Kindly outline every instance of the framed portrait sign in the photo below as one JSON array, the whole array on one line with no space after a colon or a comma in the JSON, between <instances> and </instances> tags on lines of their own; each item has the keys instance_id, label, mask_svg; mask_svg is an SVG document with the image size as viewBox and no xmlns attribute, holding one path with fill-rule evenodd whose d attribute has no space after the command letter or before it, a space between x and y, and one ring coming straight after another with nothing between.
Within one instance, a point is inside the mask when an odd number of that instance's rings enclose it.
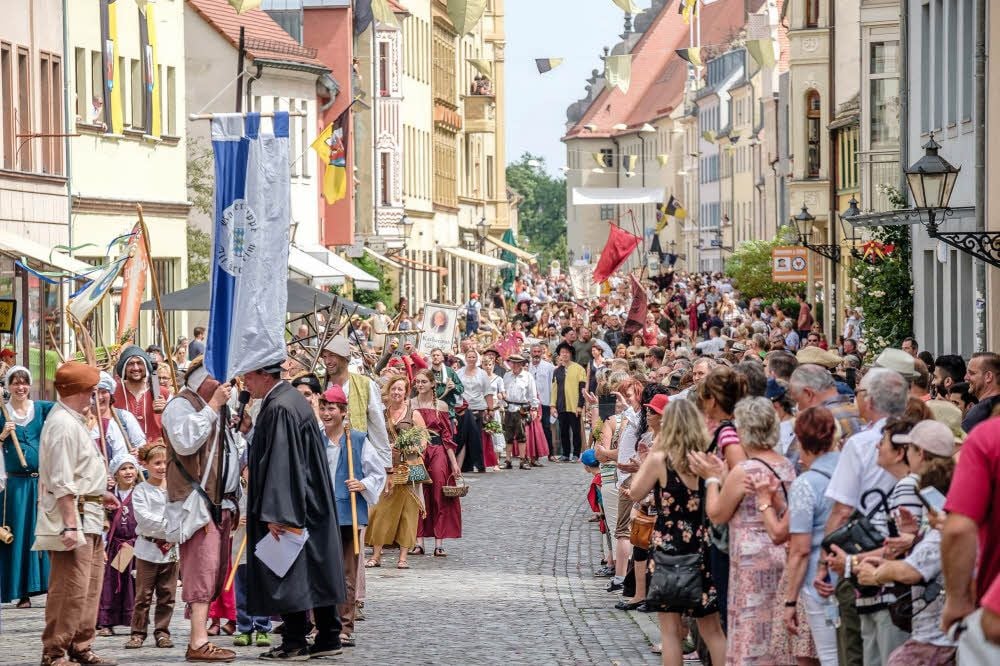
<instances>
[{"instance_id":1,"label":"framed portrait sign","mask_svg":"<svg viewBox=\"0 0 1000 666\"><path fill-rule=\"evenodd\" d=\"M458 310L456 306L431 303L425 303L423 310L422 332L420 339L418 350L421 354L428 355L433 349L440 348L447 353L451 352L457 329L457 318Z\"/></svg>"}]
</instances>

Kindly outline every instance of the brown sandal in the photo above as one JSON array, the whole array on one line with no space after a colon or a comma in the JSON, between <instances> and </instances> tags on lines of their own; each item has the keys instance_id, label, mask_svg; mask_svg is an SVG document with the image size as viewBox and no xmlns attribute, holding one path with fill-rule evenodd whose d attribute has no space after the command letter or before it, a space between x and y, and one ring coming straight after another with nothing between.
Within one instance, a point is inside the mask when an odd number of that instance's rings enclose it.
<instances>
[{"instance_id":1,"label":"brown sandal","mask_svg":"<svg viewBox=\"0 0 1000 666\"><path fill-rule=\"evenodd\" d=\"M171 639L168 635L162 635L156 638L156 648L173 648L174 644Z\"/></svg>"},{"instance_id":2,"label":"brown sandal","mask_svg":"<svg viewBox=\"0 0 1000 666\"><path fill-rule=\"evenodd\" d=\"M228 621L227 623L221 626L221 631L225 634L231 636L236 632L237 626L233 621Z\"/></svg>"},{"instance_id":3,"label":"brown sandal","mask_svg":"<svg viewBox=\"0 0 1000 666\"><path fill-rule=\"evenodd\" d=\"M421 545L416 545L408 551L408 555L426 555L425 548Z\"/></svg>"},{"instance_id":4,"label":"brown sandal","mask_svg":"<svg viewBox=\"0 0 1000 666\"><path fill-rule=\"evenodd\" d=\"M443 547L438 547L434 549L433 556L436 557L447 557L447 555Z\"/></svg>"},{"instance_id":5,"label":"brown sandal","mask_svg":"<svg viewBox=\"0 0 1000 666\"><path fill-rule=\"evenodd\" d=\"M145 641L145 637L137 634L133 634L129 639L123 646L126 649L138 649L142 647Z\"/></svg>"},{"instance_id":6,"label":"brown sandal","mask_svg":"<svg viewBox=\"0 0 1000 666\"><path fill-rule=\"evenodd\" d=\"M117 666L117 662L113 660L102 658L90 649L83 652L73 652L68 655L71 661L80 664L85 664L91 666Z\"/></svg>"},{"instance_id":7,"label":"brown sandal","mask_svg":"<svg viewBox=\"0 0 1000 666\"><path fill-rule=\"evenodd\" d=\"M373 557L368 559L364 564L365 568L377 568L381 567L381 560Z\"/></svg>"}]
</instances>

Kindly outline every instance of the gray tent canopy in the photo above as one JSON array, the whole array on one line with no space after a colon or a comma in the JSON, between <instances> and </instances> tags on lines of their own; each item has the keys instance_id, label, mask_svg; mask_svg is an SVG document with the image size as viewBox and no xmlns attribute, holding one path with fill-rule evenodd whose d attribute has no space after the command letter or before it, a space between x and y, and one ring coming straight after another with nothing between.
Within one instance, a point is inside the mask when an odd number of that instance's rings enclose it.
<instances>
[{"instance_id":1,"label":"gray tent canopy","mask_svg":"<svg viewBox=\"0 0 1000 666\"><path fill-rule=\"evenodd\" d=\"M209 311L211 298L210 283L206 282L166 294L161 295L161 303L164 311ZM311 313L316 308L332 305L334 296L324 291L288 279L287 283L288 295L287 312L297 314ZM375 313L372 309L362 306L342 297L338 297L338 302L350 312L357 306L357 315L370 316ZM147 311L156 311L155 299L143 302L140 309Z\"/></svg>"}]
</instances>

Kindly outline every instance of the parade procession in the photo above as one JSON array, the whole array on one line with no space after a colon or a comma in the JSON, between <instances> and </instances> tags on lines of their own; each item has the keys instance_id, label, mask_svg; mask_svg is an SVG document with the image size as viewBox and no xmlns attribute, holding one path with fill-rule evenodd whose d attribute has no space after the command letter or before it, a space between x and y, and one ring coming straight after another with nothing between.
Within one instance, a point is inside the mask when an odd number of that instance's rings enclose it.
<instances>
[{"instance_id":1,"label":"parade procession","mask_svg":"<svg viewBox=\"0 0 1000 666\"><path fill-rule=\"evenodd\" d=\"M3 0L0 54L0 664L86 665L321 661L346 664L773 666L997 666L1000 662L1000 219L1000 160L985 148L1000 120L999 9L985 0Z\"/></svg>"}]
</instances>

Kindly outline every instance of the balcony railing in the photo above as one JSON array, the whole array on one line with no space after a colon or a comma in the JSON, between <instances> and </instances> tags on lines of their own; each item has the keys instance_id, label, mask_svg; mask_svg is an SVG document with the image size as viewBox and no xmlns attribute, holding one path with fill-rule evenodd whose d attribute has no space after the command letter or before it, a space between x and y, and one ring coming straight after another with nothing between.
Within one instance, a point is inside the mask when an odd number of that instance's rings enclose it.
<instances>
[{"instance_id":1,"label":"balcony railing","mask_svg":"<svg viewBox=\"0 0 1000 666\"><path fill-rule=\"evenodd\" d=\"M864 212L884 212L893 208L884 190L884 185L899 189L901 180L901 171L898 150L883 150L881 151L858 152L858 159L861 196L860 207Z\"/></svg>"},{"instance_id":2,"label":"balcony railing","mask_svg":"<svg viewBox=\"0 0 1000 666\"><path fill-rule=\"evenodd\" d=\"M478 95L464 96L464 119L465 131L469 133L494 133L496 129L496 103L494 95Z\"/></svg>"}]
</instances>

